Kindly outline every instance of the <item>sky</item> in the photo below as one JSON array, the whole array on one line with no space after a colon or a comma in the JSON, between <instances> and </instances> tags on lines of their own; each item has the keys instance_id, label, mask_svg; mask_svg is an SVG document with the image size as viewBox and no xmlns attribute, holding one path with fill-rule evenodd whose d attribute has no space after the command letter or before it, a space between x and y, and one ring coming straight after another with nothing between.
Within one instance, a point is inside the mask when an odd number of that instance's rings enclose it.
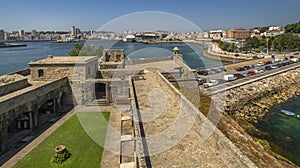
<instances>
[{"instance_id":1,"label":"sky","mask_svg":"<svg viewBox=\"0 0 300 168\"><path fill-rule=\"evenodd\" d=\"M107 1L99 0L53 0L49 1L45 0L0 0L0 28L6 31L10 31L22 29L29 31L35 29L39 31L49 30L66 31L70 31L70 26L74 25L82 30L103 30L109 28L115 28L121 25L119 29L138 29L147 31L151 29L168 29L175 26L178 31L185 31L194 30L194 25L200 29L205 31L213 29L246 28L252 28L260 26L269 26L284 25L300 21L300 0L203 0L122 0L111 0ZM136 26L130 27L129 23ZM151 12L143 12L145 11L153 11Z\"/></svg>"}]
</instances>

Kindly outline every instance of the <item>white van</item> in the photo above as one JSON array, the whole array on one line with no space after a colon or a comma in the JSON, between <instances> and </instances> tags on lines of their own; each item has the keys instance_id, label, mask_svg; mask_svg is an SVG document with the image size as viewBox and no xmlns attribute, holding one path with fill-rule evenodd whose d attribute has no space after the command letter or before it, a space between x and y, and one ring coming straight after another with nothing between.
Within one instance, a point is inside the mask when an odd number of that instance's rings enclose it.
<instances>
[{"instance_id":1,"label":"white van","mask_svg":"<svg viewBox=\"0 0 300 168\"><path fill-rule=\"evenodd\" d=\"M291 61L295 62L299 62L299 58L294 58L290 59Z\"/></svg>"},{"instance_id":2,"label":"white van","mask_svg":"<svg viewBox=\"0 0 300 168\"><path fill-rule=\"evenodd\" d=\"M236 78L233 74L228 74L230 75L225 75L223 78L224 80L228 82L228 81L232 81L237 79Z\"/></svg>"}]
</instances>

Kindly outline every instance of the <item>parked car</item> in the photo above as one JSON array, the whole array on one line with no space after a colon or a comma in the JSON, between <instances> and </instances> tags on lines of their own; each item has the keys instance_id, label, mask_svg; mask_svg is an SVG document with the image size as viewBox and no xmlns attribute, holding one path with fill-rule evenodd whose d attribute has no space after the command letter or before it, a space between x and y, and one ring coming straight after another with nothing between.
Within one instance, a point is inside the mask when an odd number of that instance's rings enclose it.
<instances>
[{"instance_id":1,"label":"parked car","mask_svg":"<svg viewBox=\"0 0 300 168\"><path fill-rule=\"evenodd\" d=\"M200 85L204 85L202 84L206 83L206 79L204 78L198 78L198 84Z\"/></svg>"},{"instance_id":2,"label":"parked car","mask_svg":"<svg viewBox=\"0 0 300 168\"><path fill-rule=\"evenodd\" d=\"M241 74L234 74L235 78L238 79L243 78L246 77Z\"/></svg>"},{"instance_id":3,"label":"parked car","mask_svg":"<svg viewBox=\"0 0 300 168\"><path fill-rule=\"evenodd\" d=\"M226 82L236 80L237 78L232 74L228 74L227 76L226 74L223 78Z\"/></svg>"},{"instance_id":4,"label":"parked car","mask_svg":"<svg viewBox=\"0 0 300 168\"><path fill-rule=\"evenodd\" d=\"M281 63L274 65L278 67L278 68L283 66L282 65Z\"/></svg>"},{"instance_id":5,"label":"parked car","mask_svg":"<svg viewBox=\"0 0 300 168\"><path fill-rule=\"evenodd\" d=\"M258 65L256 66L261 66L266 65L262 62L260 62L256 64Z\"/></svg>"},{"instance_id":6,"label":"parked car","mask_svg":"<svg viewBox=\"0 0 300 168\"><path fill-rule=\"evenodd\" d=\"M271 70L272 69L271 66L266 66L264 67L265 71Z\"/></svg>"},{"instance_id":7,"label":"parked car","mask_svg":"<svg viewBox=\"0 0 300 168\"><path fill-rule=\"evenodd\" d=\"M250 69L252 69L256 67L253 65L249 65Z\"/></svg>"},{"instance_id":8,"label":"parked car","mask_svg":"<svg viewBox=\"0 0 300 168\"><path fill-rule=\"evenodd\" d=\"M252 68L249 66L245 66L244 67L243 66L244 70L248 70Z\"/></svg>"},{"instance_id":9,"label":"parked car","mask_svg":"<svg viewBox=\"0 0 300 168\"><path fill-rule=\"evenodd\" d=\"M290 59L291 61L295 62L299 62L299 58L294 58Z\"/></svg>"},{"instance_id":10,"label":"parked car","mask_svg":"<svg viewBox=\"0 0 300 168\"><path fill-rule=\"evenodd\" d=\"M255 75L256 74L253 70L249 70L248 73L250 75Z\"/></svg>"},{"instance_id":11,"label":"parked car","mask_svg":"<svg viewBox=\"0 0 300 168\"><path fill-rule=\"evenodd\" d=\"M245 77L251 76L247 73L243 73L242 75Z\"/></svg>"},{"instance_id":12,"label":"parked car","mask_svg":"<svg viewBox=\"0 0 300 168\"><path fill-rule=\"evenodd\" d=\"M209 70L208 71L209 76L210 75L218 73L219 72L215 69L211 69Z\"/></svg>"},{"instance_id":13,"label":"parked car","mask_svg":"<svg viewBox=\"0 0 300 168\"><path fill-rule=\"evenodd\" d=\"M221 68L217 68L218 72L226 72L227 70L223 67L219 67Z\"/></svg>"},{"instance_id":14,"label":"parked car","mask_svg":"<svg viewBox=\"0 0 300 168\"><path fill-rule=\"evenodd\" d=\"M210 80L209 82L205 83L204 84L205 89L206 88L214 86L218 84L218 81L216 80Z\"/></svg>"},{"instance_id":15,"label":"parked car","mask_svg":"<svg viewBox=\"0 0 300 168\"><path fill-rule=\"evenodd\" d=\"M286 62L287 64L287 65L295 63L291 60L290 60Z\"/></svg>"},{"instance_id":16,"label":"parked car","mask_svg":"<svg viewBox=\"0 0 300 168\"><path fill-rule=\"evenodd\" d=\"M262 69L257 69L259 70L254 69L253 71L257 74L262 73L265 71Z\"/></svg>"},{"instance_id":17,"label":"parked car","mask_svg":"<svg viewBox=\"0 0 300 168\"><path fill-rule=\"evenodd\" d=\"M280 62L280 60L281 59L277 58L274 60L274 64L276 62Z\"/></svg>"},{"instance_id":18,"label":"parked car","mask_svg":"<svg viewBox=\"0 0 300 168\"><path fill-rule=\"evenodd\" d=\"M281 62L281 66L285 66L288 65L287 62L283 62L282 64Z\"/></svg>"},{"instance_id":19,"label":"parked car","mask_svg":"<svg viewBox=\"0 0 300 168\"><path fill-rule=\"evenodd\" d=\"M199 73L197 74L207 76L208 75L208 71L206 70L202 70L197 72Z\"/></svg>"},{"instance_id":20,"label":"parked car","mask_svg":"<svg viewBox=\"0 0 300 168\"><path fill-rule=\"evenodd\" d=\"M272 61L267 61L267 64L272 64L274 62Z\"/></svg>"},{"instance_id":21,"label":"parked car","mask_svg":"<svg viewBox=\"0 0 300 168\"><path fill-rule=\"evenodd\" d=\"M271 65L271 69L275 69L279 67L276 65Z\"/></svg>"},{"instance_id":22,"label":"parked car","mask_svg":"<svg viewBox=\"0 0 300 168\"><path fill-rule=\"evenodd\" d=\"M243 71L245 69L242 67L238 67L234 70L239 71Z\"/></svg>"}]
</instances>

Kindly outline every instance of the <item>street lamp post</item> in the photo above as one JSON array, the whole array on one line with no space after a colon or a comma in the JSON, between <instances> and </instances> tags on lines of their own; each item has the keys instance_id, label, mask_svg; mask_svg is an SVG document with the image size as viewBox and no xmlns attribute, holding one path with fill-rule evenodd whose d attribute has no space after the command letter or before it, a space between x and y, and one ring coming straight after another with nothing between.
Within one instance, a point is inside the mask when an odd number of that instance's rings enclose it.
<instances>
[{"instance_id":1,"label":"street lamp post","mask_svg":"<svg viewBox=\"0 0 300 168\"><path fill-rule=\"evenodd\" d=\"M268 37L267 39L267 56L269 52L268 45Z\"/></svg>"}]
</instances>

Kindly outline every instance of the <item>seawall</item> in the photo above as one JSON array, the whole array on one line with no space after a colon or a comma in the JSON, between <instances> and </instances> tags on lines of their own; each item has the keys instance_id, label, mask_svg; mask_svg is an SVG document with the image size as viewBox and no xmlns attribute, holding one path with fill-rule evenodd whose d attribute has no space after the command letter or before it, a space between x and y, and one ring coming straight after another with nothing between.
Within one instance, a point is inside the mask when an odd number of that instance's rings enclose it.
<instances>
[{"instance_id":1,"label":"seawall","mask_svg":"<svg viewBox=\"0 0 300 168\"><path fill-rule=\"evenodd\" d=\"M226 102L225 113L238 118L244 119L253 123L255 123L263 117L267 113L269 109L275 105L279 104L295 96L300 95L300 68L292 70L273 76L239 87L227 91L226 96Z\"/></svg>"},{"instance_id":2,"label":"seawall","mask_svg":"<svg viewBox=\"0 0 300 168\"><path fill-rule=\"evenodd\" d=\"M250 60L250 58L241 57L226 55L222 54L212 53L207 50L209 50L207 46L206 48L203 49L203 54L202 54L203 56L213 60L225 62L240 62Z\"/></svg>"}]
</instances>

